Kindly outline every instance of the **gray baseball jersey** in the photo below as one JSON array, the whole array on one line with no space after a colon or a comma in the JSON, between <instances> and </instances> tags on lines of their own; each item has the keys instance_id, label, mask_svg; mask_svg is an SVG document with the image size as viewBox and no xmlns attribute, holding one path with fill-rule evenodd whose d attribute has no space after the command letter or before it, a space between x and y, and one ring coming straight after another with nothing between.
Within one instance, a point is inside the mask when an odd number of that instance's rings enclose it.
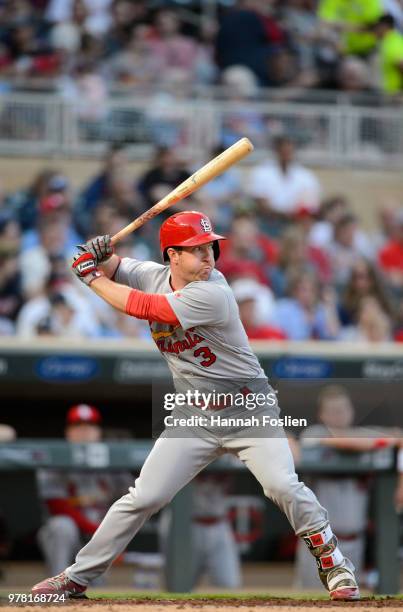
<instances>
[{"instance_id":1,"label":"gray baseball jersey","mask_svg":"<svg viewBox=\"0 0 403 612\"><path fill-rule=\"evenodd\" d=\"M246 333L240 320L238 306L231 290L223 275L217 270L212 271L209 280L192 282L179 291L173 291L170 285L170 267L151 262L141 262L124 257L117 272L116 281L148 293L165 294L181 325L175 327L170 325L153 322L150 325L152 336L159 350L166 360L174 378L203 377L216 378L220 380L245 378L246 379L264 378L265 374L250 347Z\"/></svg>"}]
</instances>

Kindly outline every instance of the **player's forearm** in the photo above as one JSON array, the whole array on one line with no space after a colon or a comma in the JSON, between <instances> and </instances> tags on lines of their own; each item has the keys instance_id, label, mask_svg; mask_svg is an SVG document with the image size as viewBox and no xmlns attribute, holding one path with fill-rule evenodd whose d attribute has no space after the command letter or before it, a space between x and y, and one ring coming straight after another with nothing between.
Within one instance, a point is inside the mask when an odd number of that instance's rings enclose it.
<instances>
[{"instance_id":1,"label":"player's forearm","mask_svg":"<svg viewBox=\"0 0 403 612\"><path fill-rule=\"evenodd\" d=\"M131 288L112 281L106 276L100 276L100 277L91 282L90 288L99 296L112 306L122 312L126 312L126 307L129 296L131 292Z\"/></svg>"},{"instance_id":2,"label":"player's forearm","mask_svg":"<svg viewBox=\"0 0 403 612\"><path fill-rule=\"evenodd\" d=\"M120 264L121 260L121 259L118 255L114 254L105 262L100 264L99 263L99 268L105 275L108 279L111 279L115 274Z\"/></svg>"}]
</instances>

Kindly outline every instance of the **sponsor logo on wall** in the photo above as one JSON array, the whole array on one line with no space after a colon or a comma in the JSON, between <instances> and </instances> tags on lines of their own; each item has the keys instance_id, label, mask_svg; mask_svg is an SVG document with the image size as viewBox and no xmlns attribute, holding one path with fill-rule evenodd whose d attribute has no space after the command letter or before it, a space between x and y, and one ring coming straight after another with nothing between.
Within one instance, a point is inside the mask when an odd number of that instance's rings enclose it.
<instances>
[{"instance_id":1,"label":"sponsor logo on wall","mask_svg":"<svg viewBox=\"0 0 403 612\"><path fill-rule=\"evenodd\" d=\"M149 381L155 378L169 378L169 369L163 361L149 361L133 359L121 359L116 364L114 372L114 379L120 383L127 383L143 381Z\"/></svg>"},{"instance_id":2,"label":"sponsor logo on wall","mask_svg":"<svg viewBox=\"0 0 403 612\"><path fill-rule=\"evenodd\" d=\"M301 378L312 379L329 378L332 372L332 364L326 360L317 358L291 358L285 357L273 363L273 374L279 378L292 378L299 379Z\"/></svg>"},{"instance_id":3,"label":"sponsor logo on wall","mask_svg":"<svg viewBox=\"0 0 403 612\"><path fill-rule=\"evenodd\" d=\"M403 361L399 360L393 361L369 360L362 363L362 377L367 378L388 379L386 380L403 378Z\"/></svg>"},{"instance_id":4,"label":"sponsor logo on wall","mask_svg":"<svg viewBox=\"0 0 403 612\"><path fill-rule=\"evenodd\" d=\"M54 356L41 359L37 362L35 369L37 374L40 379L53 382L78 382L90 380L98 374L99 367L98 363L95 359L91 358L76 356Z\"/></svg>"}]
</instances>

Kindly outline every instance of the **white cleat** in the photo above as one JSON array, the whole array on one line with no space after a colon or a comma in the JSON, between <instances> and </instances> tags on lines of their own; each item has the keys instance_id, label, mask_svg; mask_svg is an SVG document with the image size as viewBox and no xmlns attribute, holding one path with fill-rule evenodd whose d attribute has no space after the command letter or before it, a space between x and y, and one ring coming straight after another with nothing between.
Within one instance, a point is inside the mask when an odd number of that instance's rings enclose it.
<instances>
[{"instance_id":1,"label":"white cleat","mask_svg":"<svg viewBox=\"0 0 403 612\"><path fill-rule=\"evenodd\" d=\"M327 573L326 574L326 581L330 596L330 599L337 601L352 601L360 599L360 592L353 571L345 567L337 567Z\"/></svg>"}]
</instances>

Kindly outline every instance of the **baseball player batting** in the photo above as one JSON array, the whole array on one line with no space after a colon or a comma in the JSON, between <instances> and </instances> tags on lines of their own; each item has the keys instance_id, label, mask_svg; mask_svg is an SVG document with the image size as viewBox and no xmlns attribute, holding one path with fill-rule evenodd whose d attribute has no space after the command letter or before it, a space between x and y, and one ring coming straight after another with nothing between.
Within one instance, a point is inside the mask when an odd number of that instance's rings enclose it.
<instances>
[{"instance_id":1,"label":"baseball player batting","mask_svg":"<svg viewBox=\"0 0 403 612\"><path fill-rule=\"evenodd\" d=\"M130 316L148 320L153 337L175 380L192 380L208 387L212 381L248 380L248 386L263 391L267 397L274 392L248 342L233 294L223 275L214 268L220 252L219 244L224 237L214 233L209 217L197 211L175 213L163 223L160 230L160 246L164 264L137 261L129 258L120 259L113 251L110 236L97 237L80 248L73 261L72 269L81 281L112 306ZM60 574L35 585L31 591L35 594L62 594L68 597L82 597L89 582L101 575L122 552L147 519L172 500L175 495L205 467L224 452L236 454L260 482L264 492L286 515L296 534L302 538L316 561L321 581L334 600L358 600L359 592L352 563L343 554L329 524L327 513L310 489L298 480L287 439L282 429L276 434L256 436L249 428L211 428L207 427L191 428L185 433L167 427L156 442L132 488L112 506L90 541L77 555L75 563ZM218 410L228 418L244 414L238 405L208 405L203 415L217 415ZM192 415L201 410L197 405L178 406L179 414ZM260 409L272 415L279 415L278 403Z\"/></svg>"}]
</instances>

